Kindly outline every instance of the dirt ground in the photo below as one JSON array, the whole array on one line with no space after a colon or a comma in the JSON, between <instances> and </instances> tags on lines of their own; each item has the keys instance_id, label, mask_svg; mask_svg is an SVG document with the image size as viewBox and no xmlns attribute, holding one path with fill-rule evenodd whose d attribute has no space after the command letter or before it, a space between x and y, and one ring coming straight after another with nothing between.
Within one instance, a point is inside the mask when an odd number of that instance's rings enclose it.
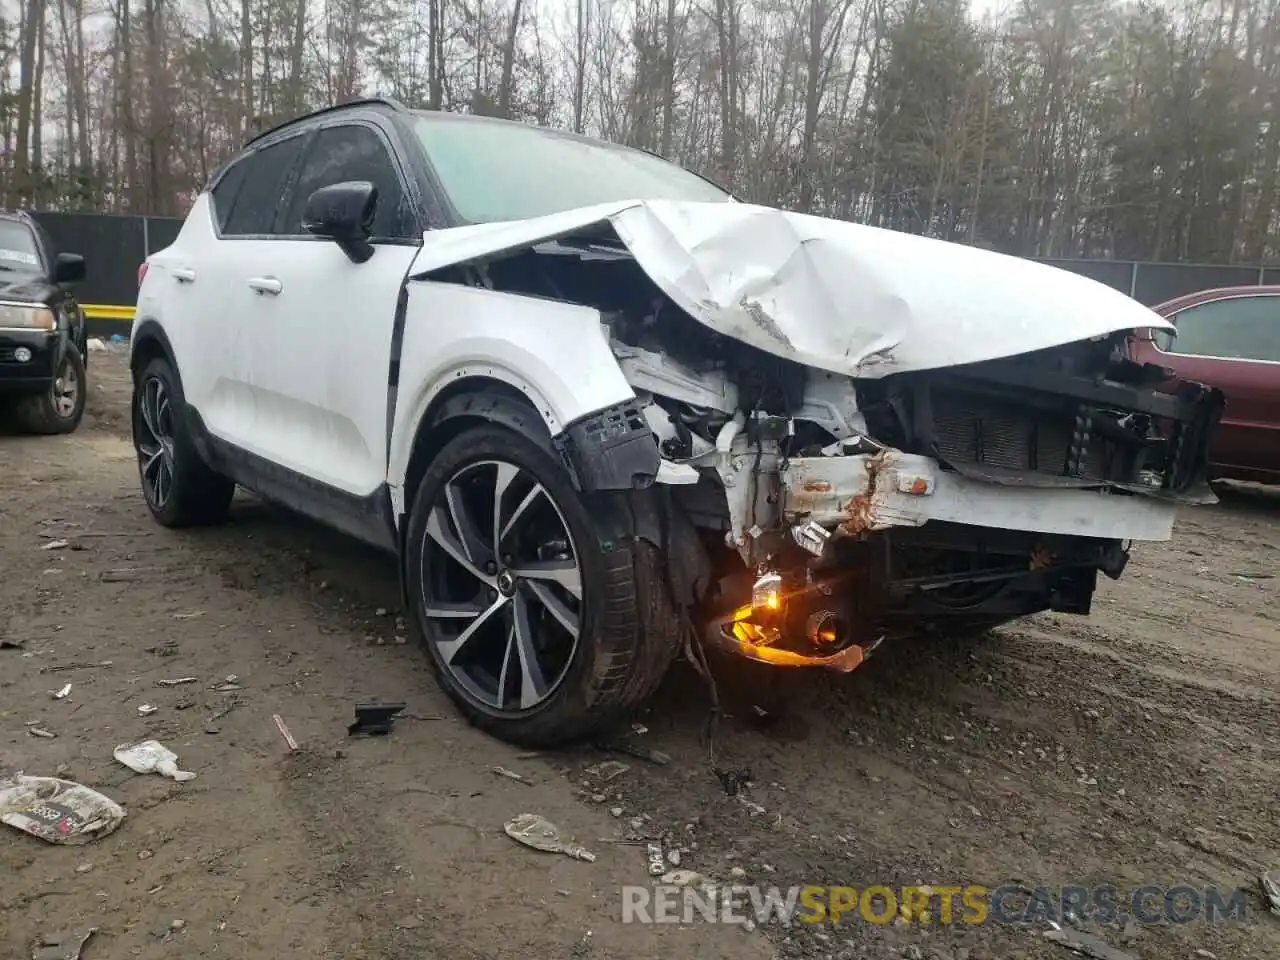
<instances>
[{"instance_id":1,"label":"dirt ground","mask_svg":"<svg viewBox=\"0 0 1280 960\"><path fill-rule=\"evenodd\" d=\"M1067 960L1071 953L1041 936L1048 926L841 923L837 926L622 925L620 886L648 883L644 847L605 842L642 834L684 846L683 866L717 879L777 884L1191 885L1249 889L1244 922L1097 926L1093 931L1134 958L1278 958L1280 918L1268 915L1256 888L1260 871L1280 866L1280 546L1280 493L1237 487L1218 506L1185 511L1171 544L1139 546L1123 580L1101 583L1092 618L1043 615L966 645L925 638L884 649L852 676L788 674L780 691L790 708L757 715L767 693L740 678L721 682L727 712L713 741L720 767L750 769L751 786L730 797L707 764L705 696L693 672L678 664L644 717L643 744L671 755L667 766L619 755L630 769L605 785L585 770L608 756L594 747L531 757L468 728L433 684L423 655L403 637L393 561L243 494L227 526L175 534L147 516L127 435L128 382L122 354L92 354L90 411L80 432L65 438L0 437L0 636L22 646L0 650L0 767L75 779L121 801L129 815L117 832L83 847L51 846L0 825L0 956L27 957L37 936L78 925L97 926L84 960L115 958L687 958L765 957ZM544 814L599 856L593 864L524 849L503 835L502 822L525 810ZM114 746L149 736L164 742L198 778L186 784L134 774L111 759ZM387 738L348 738L354 703L368 699L405 700L411 713ZM291 755L271 717L281 715L302 747ZM523 774L532 786L493 774L495 764ZM198 682L168 688L156 682L187 676ZM233 673L240 691L215 691ZM57 738L31 736L33 721ZM70 681L66 701L49 693Z\"/></svg>"}]
</instances>

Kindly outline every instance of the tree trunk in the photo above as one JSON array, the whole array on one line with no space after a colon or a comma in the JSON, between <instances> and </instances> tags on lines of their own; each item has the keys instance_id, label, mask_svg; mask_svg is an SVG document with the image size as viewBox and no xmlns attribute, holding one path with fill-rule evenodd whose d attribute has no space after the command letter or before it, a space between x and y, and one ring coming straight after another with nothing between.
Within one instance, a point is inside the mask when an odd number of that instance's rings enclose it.
<instances>
[{"instance_id":1,"label":"tree trunk","mask_svg":"<svg viewBox=\"0 0 1280 960\"><path fill-rule=\"evenodd\" d=\"M248 140L253 134L253 38L251 17L250 0L241 0L240 11L240 56L241 78L241 128L240 133L243 140Z\"/></svg>"},{"instance_id":2,"label":"tree trunk","mask_svg":"<svg viewBox=\"0 0 1280 960\"><path fill-rule=\"evenodd\" d=\"M30 157L30 138L32 123L37 37L42 17L42 0L28 0L22 19L20 35L19 85L17 99L17 124L14 166L14 179L10 194L10 205L26 205L30 199L32 184L32 175Z\"/></svg>"},{"instance_id":3,"label":"tree trunk","mask_svg":"<svg viewBox=\"0 0 1280 960\"><path fill-rule=\"evenodd\" d=\"M577 16L575 30L575 55L573 93L574 132L583 133L587 47L589 24L589 9L587 5L588 0L577 0Z\"/></svg>"},{"instance_id":4,"label":"tree trunk","mask_svg":"<svg viewBox=\"0 0 1280 960\"><path fill-rule=\"evenodd\" d=\"M522 0L515 0L510 18L504 47L498 105L499 115L505 118L511 118L512 86L515 54L522 4Z\"/></svg>"},{"instance_id":5,"label":"tree trunk","mask_svg":"<svg viewBox=\"0 0 1280 960\"><path fill-rule=\"evenodd\" d=\"M130 0L120 0L119 42L121 46L121 81L118 95L120 99L121 135L124 141L125 155L124 179L127 185L124 191L128 212L139 213L138 186L137 136L134 108L133 71Z\"/></svg>"},{"instance_id":6,"label":"tree trunk","mask_svg":"<svg viewBox=\"0 0 1280 960\"><path fill-rule=\"evenodd\" d=\"M665 39L663 61L662 126L660 152L665 157L671 157L674 130L675 76L675 63L677 51L676 0L667 0L665 24Z\"/></svg>"},{"instance_id":7,"label":"tree trunk","mask_svg":"<svg viewBox=\"0 0 1280 960\"><path fill-rule=\"evenodd\" d=\"M43 134L43 79L45 67L46 41L45 21L46 15L46 6L41 2L36 27L36 58L32 89L33 100L32 109L30 204L37 209L44 204L43 189L46 178L44 167Z\"/></svg>"}]
</instances>

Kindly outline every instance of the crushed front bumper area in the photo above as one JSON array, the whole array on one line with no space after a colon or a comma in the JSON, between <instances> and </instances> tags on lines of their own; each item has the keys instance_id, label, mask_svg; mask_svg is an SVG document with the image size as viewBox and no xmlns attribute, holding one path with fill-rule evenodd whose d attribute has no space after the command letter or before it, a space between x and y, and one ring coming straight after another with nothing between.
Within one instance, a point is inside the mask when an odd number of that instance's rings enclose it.
<instances>
[{"instance_id":1,"label":"crushed front bumper area","mask_svg":"<svg viewBox=\"0 0 1280 960\"><path fill-rule=\"evenodd\" d=\"M852 536L893 527L918 526L932 520L1019 531L1112 539L1169 540L1178 506L1175 501L1102 489L1054 489L987 482L942 469L933 458L886 449L873 454L795 458L785 462L780 469L782 513L789 524L810 520L822 526L835 526L840 534ZM749 457L735 458L735 466L750 472L753 460Z\"/></svg>"}]
</instances>

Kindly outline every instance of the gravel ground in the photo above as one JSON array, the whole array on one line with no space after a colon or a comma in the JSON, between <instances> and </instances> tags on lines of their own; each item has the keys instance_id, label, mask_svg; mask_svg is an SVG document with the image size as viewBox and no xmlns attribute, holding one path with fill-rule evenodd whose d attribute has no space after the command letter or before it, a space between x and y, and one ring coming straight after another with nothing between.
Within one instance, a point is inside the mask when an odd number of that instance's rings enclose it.
<instances>
[{"instance_id":1,"label":"gravel ground","mask_svg":"<svg viewBox=\"0 0 1280 960\"><path fill-rule=\"evenodd\" d=\"M1081 925L1132 957L1166 960L1280 957L1280 918L1265 914L1256 877L1280 858L1280 495L1260 488L1232 488L1219 506L1185 511L1172 543L1139 547L1122 582L1102 582L1092 618L1042 615L965 645L925 638L885 648L851 677L792 673L769 685L752 669L727 670L721 681L725 712L712 739L718 768L750 771L750 786L730 797L707 760L705 695L694 674L678 664L642 720L649 730L636 740L671 757L665 766L621 755L629 770L605 784L587 768L609 757L596 748L529 756L486 737L459 720L400 624L391 560L247 495L239 498L229 525L175 534L147 517L127 436L128 379L121 354L92 354L90 411L80 432L65 438L0 437L0 635L23 644L0 652L0 766L66 776L106 792L129 810L121 829L84 847L54 847L0 826L0 956L26 957L37 936L79 924L99 927L83 958L496 958L797 957L1069 960L1072 953L1042 937L1048 923L767 925L753 932L725 925L622 925L620 886L648 882L644 847L605 842L642 834L683 847L681 865L716 879L765 884L1144 885L1248 888L1243 922ZM599 856L593 864L527 850L502 835L501 823L524 810L544 814ZM198 777L187 784L133 774L111 759L113 746L146 736L165 742ZM408 701L411 713L387 738L347 738L354 702L377 698ZM302 749L291 754L271 717L283 716ZM493 774L495 764L522 774L532 786ZM105 661L111 664L48 672L48 667ZM156 681L186 676L198 682L169 688ZM214 690L234 673L241 691ZM57 738L28 735L35 721ZM70 681L66 701L49 693Z\"/></svg>"}]
</instances>

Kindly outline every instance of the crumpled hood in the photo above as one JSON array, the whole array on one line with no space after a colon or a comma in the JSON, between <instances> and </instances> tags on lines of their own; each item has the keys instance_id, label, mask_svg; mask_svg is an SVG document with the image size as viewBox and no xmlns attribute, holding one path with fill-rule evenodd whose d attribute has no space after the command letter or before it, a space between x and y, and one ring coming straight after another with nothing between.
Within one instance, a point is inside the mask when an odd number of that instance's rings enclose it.
<instances>
[{"instance_id":1,"label":"crumpled hood","mask_svg":"<svg viewBox=\"0 0 1280 960\"><path fill-rule=\"evenodd\" d=\"M631 201L582 208L536 219L470 226L430 232L411 272L420 276L448 266L477 261L608 225L655 284L687 313L714 331L803 364L860 378L996 359L1139 327L1173 329L1170 323L1122 293L1090 279L1035 262L924 237L747 204Z\"/></svg>"}]
</instances>

